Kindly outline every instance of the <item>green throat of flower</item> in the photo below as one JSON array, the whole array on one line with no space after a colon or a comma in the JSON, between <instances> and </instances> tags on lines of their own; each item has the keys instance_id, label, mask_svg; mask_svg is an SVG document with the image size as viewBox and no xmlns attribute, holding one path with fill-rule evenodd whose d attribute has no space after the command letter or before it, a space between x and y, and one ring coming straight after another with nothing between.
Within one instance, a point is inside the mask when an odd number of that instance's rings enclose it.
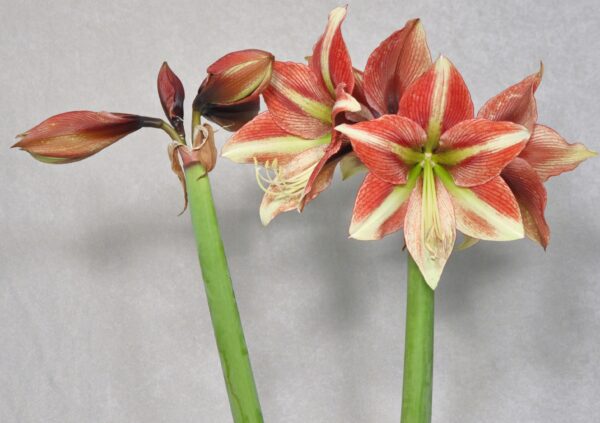
<instances>
[{"instance_id":1,"label":"green throat of flower","mask_svg":"<svg viewBox=\"0 0 600 423\"><path fill-rule=\"evenodd\" d=\"M429 260L436 261L447 256L448 250L452 248L453 238L448 232L444 230L442 219L440 213L445 211L440 211L439 196L436 186L436 179L437 171L440 166L436 161L436 155L432 153L430 148L426 148L425 152L418 154L420 160L415 165L409 174L408 179L415 178L422 174L421 230L421 238L423 241L423 247L427 250Z\"/></svg>"}]
</instances>

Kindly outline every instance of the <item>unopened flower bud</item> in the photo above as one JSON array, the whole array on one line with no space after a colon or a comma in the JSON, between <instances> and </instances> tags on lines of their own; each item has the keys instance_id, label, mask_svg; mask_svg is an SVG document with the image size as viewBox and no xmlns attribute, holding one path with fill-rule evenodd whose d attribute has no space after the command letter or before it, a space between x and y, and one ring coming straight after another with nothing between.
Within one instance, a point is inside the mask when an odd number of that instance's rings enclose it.
<instances>
[{"instance_id":1,"label":"unopened flower bud","mask_svg":"<svg viewBox=\"0 0 600 423\"><path fill-rule=\"evenodd\" d=\"M185 138L184 123L184 113L183 106L185 95L184 89L180 80L174 72L170 68L165 61L160 69L157 82L159 97L165 114L178 133Z\"/></svg>"},{"instance_id":2,"label":"unopened flower bud","mask_svg":"<svg viewBox=\"0 0 600 423\"><path fill-rule=\"evenodd\" d=\"M259 96L266 88L270 81L274 58L272 54L261 50L244 50L227 54L207 68L208 75L201 85L193 104L194 110L199 112L208 119L218 124L228 131L235 131L257 115L259 108Z\"/></svg>"},{"instance_id":3,"label":"unopened flower bud","mask_svg":"<svg viewBox=\"0 0 600 423\"><path fill-rule=\"evenodd\" d=\"M145 126L160 127L162 120L128 114L104 112L78 111L73 111L51 117L24 133L18 136L19 141L11 147L17 147L28 152L35 158L45 163L60 164L78 161L97 153L127 135Z\"/></svg>"}]
</instances>

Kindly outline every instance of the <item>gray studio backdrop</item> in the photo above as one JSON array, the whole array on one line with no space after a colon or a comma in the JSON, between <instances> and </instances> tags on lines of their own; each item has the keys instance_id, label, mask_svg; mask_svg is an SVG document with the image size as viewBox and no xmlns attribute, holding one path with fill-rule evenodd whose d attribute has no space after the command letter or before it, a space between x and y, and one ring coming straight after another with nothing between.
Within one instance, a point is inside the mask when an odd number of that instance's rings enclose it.
<instances>
[{"instance_id":1,"label":"gray studio backdrop","mask_svg":"<svg viewBox=\"0 0 600 423\"><path fill-rule=\"evenodd\" d=\"M89 160L65 166L44 166L10 147L15 135L51 115L68 110L87 109L162 115L156 92L156 73L166 59L184 82L190 105L207 65L228 51L246 48L269 49L280 59L302 61L323 29L333 1L94 1L18 2L0 0L0 125L0 422L5 423L90 423L230 422L229 410L203 289L188 215L177 217L183 203L179 185L170 170L166 152L167 140L163 132L144 129ZM402 375L406 264L400 233L377 243L347 240L347 230L360 175L343 184L337 174L334 185L302 214L288 213L263 229L257 214L262 193L255 183L253 168L221 160L211 176L221 225L266 420L270 423L395 422L399 419ZM600 352L599 160L591 160L573 172L549 181L548 217L553 237L547 253L530 241L483 243L451 257L436 294L434 421L438 423L600 422ZM549 124L570 140L600 151L599 89L600 13L597 1L510 1L351 1L344 31L355 65L362 68L371 49L410 18L422 17L434 57L442 52L453 60L469 85L476 105L537 69L541 58L547 68L538 96L541 122ZM228 135L220 130L218 140L221 145Z\"/></svg>"}]
</instances>

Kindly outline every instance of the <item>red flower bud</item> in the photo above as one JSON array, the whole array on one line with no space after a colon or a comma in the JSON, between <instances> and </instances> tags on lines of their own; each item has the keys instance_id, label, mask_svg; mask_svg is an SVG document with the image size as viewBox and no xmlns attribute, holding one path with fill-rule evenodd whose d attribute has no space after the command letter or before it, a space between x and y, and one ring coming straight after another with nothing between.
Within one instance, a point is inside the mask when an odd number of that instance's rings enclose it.
<instances>
[{"instance_id":1,"label":"red flower bud","mask_svg":"<svg viewBox=\"0 0 600 423\"><path fill-rule=\"evenodd\" d=\"M165 114L173 126L182 137L185 137L184 124L183 120L184 116L183 104L185 96L184 88L180 80L174 72L173 72L165 61L160 69L157 82L159 97Z\"/></svg>"},{"instance_id":2,"label":"red flower bud","mask_svg":"<svg viewBox=\"0 0 600 423\"><path fill-rule=\"evenodd\" d=\"M193 108L207 118L220 125L226 130L235 131L254 117L259 111L259 96L266 88L270 81L274 58L272 54L259 50L244 50L227 54L207 68L208 75L201 85L193 104Z\"/></svg>"},{"instance_id":3,"label":"red flower bud","mask_svg":"<svg viewBox=\"0 0 600 423\"><path fill-rule=\"evenodd\" d=\"M28 152L35 158L43 162L57 164L69 163L84 159L96 153L109 146L123 137L145 126L160 127L162 120L128 114L104 112L78 111L72 111L51 117L29 130L18 136L19 141L11 147L17 147Z\"/></svg>"}]
</instances>

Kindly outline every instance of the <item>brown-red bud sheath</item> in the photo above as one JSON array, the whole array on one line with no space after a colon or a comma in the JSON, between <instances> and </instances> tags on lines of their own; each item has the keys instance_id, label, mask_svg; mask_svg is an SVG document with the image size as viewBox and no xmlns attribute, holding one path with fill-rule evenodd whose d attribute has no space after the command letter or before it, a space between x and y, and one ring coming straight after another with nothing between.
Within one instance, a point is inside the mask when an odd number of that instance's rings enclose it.
<instances>
[{"instance_id":1,"label":"brown-red bud sheath","mask_svg":"<svg viewBox=\"0 0 600 423\"><path fill-rule=\"evenodd\" d=\"M166 62L164 62L159 72L157 83L159 97L165 114L173 126L182 137L185 137L184 123L183 119L184 115L183 105L185 97L184 89L180 80L177 76L170 68Z\"/></svg>"}]
</instances>

